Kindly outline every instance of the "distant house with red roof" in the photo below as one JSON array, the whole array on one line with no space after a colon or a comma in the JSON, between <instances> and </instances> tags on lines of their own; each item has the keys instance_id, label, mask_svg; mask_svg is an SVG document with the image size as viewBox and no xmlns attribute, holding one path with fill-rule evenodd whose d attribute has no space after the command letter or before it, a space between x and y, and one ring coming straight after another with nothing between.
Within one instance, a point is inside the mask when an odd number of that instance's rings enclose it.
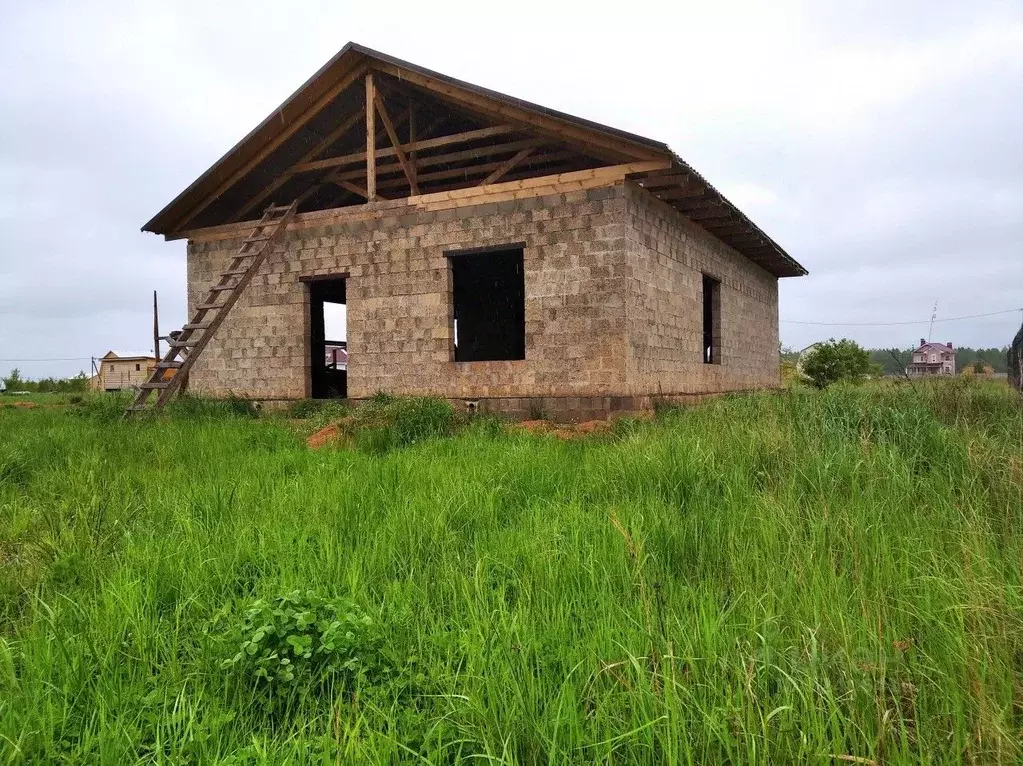
<instances>
[{"instance_id":1,"label":"distant house with red roof","mask_svg":"<svg viewBox=\"0 0 1023 766\"><path fill-rule=\"evenodd\" d=\"M906 370L907 375L912 376L945 375L956 375L955 357L956 353L952 343L945 344L929 342L921 337L920 344L912 353L912 359Z\"/></svg>"},{"instance_id":2,"label":"distant house with red roof","mask_svg":"<svg viewBox=\"0 0 1023 766\"><path fill-rule=\"evenodd\" d=\"M347 366L348 358L346 346L335 343L327 342L324 347L325 351L325 363L328 368L343 370L347 370Z\"/></svg>"}]
</instances>

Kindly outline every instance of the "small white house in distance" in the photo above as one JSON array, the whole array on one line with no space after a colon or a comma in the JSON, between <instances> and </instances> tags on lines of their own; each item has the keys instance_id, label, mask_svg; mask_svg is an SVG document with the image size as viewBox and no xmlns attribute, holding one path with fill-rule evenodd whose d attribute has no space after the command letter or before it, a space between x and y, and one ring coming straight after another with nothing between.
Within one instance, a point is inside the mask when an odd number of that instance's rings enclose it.
<instances>
[{"instance_id":1,"label":"small white house in distance","mask_svg":"<svg viewBox=\"0 0 1023 766\"><path fill-rule=\"evenodd\" d=\"M109 351L97 361L98 373L93 379L92 384L95 389L106 391L117 391L136 388L148 380L158 361L152 354Z\"/></svg>"}]
</instances>

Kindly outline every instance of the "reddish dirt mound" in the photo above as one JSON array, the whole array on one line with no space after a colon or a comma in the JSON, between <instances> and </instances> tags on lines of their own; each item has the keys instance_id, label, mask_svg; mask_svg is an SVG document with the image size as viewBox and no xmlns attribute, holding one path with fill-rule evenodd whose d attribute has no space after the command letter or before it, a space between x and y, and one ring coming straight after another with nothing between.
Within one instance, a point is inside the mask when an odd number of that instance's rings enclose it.
<instances>
[{"instance_id":1,"label":"reddish dirt mound","mask_svg":"<svg viewBox=\"0 0 1023 766\"><path fill-rule=\"evenodd\" d=\"M337 440L340 430L338 424L331 424L313 434L307 438L307 446L312 449L319 449Z\"/></svg>"},{"instance_id":2,"label":"reddish dirt mound","mask_svg":"<svg viewBox=\"0 0 1023 766\"><path fill-rule=\"evenodd\" d=\"M595 433L603 432L610 428L610 424L606 421L600 420L594 420L576 424L554 424L544 420L530 420L519 422L518 426L532 433L547 434L563 440L568 440Z\"/></svg>"}]
</instances>

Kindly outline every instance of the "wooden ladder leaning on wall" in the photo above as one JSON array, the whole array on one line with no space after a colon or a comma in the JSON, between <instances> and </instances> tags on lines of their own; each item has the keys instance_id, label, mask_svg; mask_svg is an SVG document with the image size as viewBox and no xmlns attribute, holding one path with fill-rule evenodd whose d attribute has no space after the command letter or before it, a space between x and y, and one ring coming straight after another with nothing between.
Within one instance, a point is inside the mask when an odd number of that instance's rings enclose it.
<instances>
[{"instance_id":1,"label":"wooden ladder leaning on wall","mask_svg":"<svg viewBox=\"0 0 1023 766\"><path fill-rule=\"evenodd\" d=\"M134 401L125 411L126 418L135 412L160 410L180 388L193 364L197 360L253 277L265 261L297 211L297 201L288 205L267 207L262 217L232 259L229 266L209 292L204 302L197 306L190 322L184 325L178 337L168 342L169 349L157 365L148 381L142 384ZM148 401L153 392L159 392L151 407Z\"/></svg>"}]
</instances>

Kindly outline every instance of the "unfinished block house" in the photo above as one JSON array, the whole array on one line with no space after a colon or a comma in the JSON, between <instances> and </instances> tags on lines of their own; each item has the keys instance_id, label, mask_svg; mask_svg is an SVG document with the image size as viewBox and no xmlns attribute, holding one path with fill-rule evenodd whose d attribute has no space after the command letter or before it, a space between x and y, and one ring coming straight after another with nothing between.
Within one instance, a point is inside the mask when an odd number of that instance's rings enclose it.
<instances>
[{"instance_id":1,"label":"unfinished block house","mask_svg":"<svg viewBox=\"0 0 1023 766\"><path fill-rule=\"evenodd\" d=\"M663 143L521 101L349 43L255 129L144 226L143 230L186 240L190 321L159 366L189 373L190 391L268 400L345 396L359 400L380 391L401 395L435 395L514 415L541 409L562 418L583 418L648 407L654 397L682 397L779 385L778 279L807 271ZM154 379L150 387L162 402L177 383ZM330 364L342 348L346 364Z\"/></svg>"}]
</instances>

